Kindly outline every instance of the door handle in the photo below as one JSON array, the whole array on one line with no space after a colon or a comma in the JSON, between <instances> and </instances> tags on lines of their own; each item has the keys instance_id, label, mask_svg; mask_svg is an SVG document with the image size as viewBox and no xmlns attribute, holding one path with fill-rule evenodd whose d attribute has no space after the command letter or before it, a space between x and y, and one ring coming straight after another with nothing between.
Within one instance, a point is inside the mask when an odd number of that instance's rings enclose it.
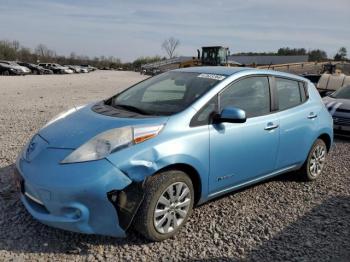
<instances>
[{"instance_id":1,"label":"door handle","mask_svg":"<svg viewBox=\"0 0 350 262\"><path fill-rule=\"evenodd\" d=\"M269 122L264 129L268 131L275 129L279 127L280 126L271 122Z\"/></svg>"},{"instance_id":2,"label":"door handle","mask_svg":"<svg viewBox=\"0 0 350 262\"><path fill-rule=\"evenodd\" d=\"M310 112L307 118L309 119L313 119L317 117L317 114L313 113L315 112Z\"/></svg>"}]
</instances>

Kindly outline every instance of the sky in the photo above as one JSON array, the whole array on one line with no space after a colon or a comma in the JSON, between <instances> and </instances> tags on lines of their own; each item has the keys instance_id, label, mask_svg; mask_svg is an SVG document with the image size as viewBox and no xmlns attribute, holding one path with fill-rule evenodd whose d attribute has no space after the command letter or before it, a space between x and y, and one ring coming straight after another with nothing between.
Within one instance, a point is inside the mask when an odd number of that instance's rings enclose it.
<instances>
[{"instance_id":1,"label":"sky","mask_svg":"<svg viewBox=\"0 0 350 262\"><path fill-rule=\"evenodd\" d=\"M341 46L345 46L350 54L350 0L227 0L143 0L33 0L0 0L0 40L18 40L23 46L34 48L41 42L61 55L68 55L72 52L92 57L97 56L112 56L120 58L124 62L132 61L140 56L167 55L160 45L166 38L173 37L180 40L180 44L176 55L196 56L196 50L202 46L218 45L229 46L231 53L275 51L280 47L287 47L312 49L317 48L325 50L332 57Z\"/></svg>"}]
</instances>

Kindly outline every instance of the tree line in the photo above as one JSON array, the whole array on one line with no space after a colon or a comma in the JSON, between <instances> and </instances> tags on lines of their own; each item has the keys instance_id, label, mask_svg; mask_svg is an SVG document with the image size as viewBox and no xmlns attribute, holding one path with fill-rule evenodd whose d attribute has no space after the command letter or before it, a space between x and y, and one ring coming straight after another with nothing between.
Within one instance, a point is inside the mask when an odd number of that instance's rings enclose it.
<instances>
[{"instance_id":1,"label":"tree line","mask_svg":"<svg viewBox=\"0 0 350 262\"><path fill-rule=\"evenodd\" d=\"M284 47L278 49L277 52L252 52L238 53L235 55L267 55L278 56L303 55L307 55L310 62L322 61L326 61L332 59L336 61L343 61L347 60L347 51L345 47L341 47L333 58L329 58L324 50L318 49L308 50L308 51L304 48L294 48Z\"/></svg>"},{"instance_id":2,"label":"tree line","mask_svg":"<svg viewBox=\"0 0 350 262\"><path fill-rule=\"evenodd\" d=\"M34 63L42 63L49 62L54 63L74 65L88 64L100 68L108 68L115 69L122 68L126 70L133 70L140 69L141 65L159 61L166 59L166 57L156 56L152 56L140 57L132 62L122 63L120 59L112 56L106 57L107 56L93 57L94 58L84 55L78 55L73 52L68 56L59 55L53 50L43 44L39 44L36 48L32 49L23 46L17 41L0 40L0 60L19 61ZM324 50L316 49L307 51L305 48L294 48L285 47L277 49L277 52L256 52L236 53L236 55L309 55L309 61L324 61L329 60L327 54ZM175 52L180 44L180 41L171 37L163 42L162 47L166 52L170 58L176 56ZM347 51L345 47L341 47L333 58L334 60L339 61L347 60Z\"/></svg>"},{"instance_id":3,"label":"tree line","mask_svg":"<svg viewBox=\"0 0 350 262\"><path fill-rule=\"evenodd\" d=\"M128 70L133 70L137 68L140 68L142 64L149 63L166 59L165 57L155 56L139 57L134 61L130 63L122 63L120 59L112 56L91 57L84 55L79 55L73 52L68 56L59 55L53 50L49 48L43 44L39 44L36 48L32 49L22 46L18 41L14 41L0 40L0 60L17 61L27 62L36 64L39 63L46 63L44 62L56 63L64 65L75 65L88 64L98 68L106 68L117 69L122 68Z\"/></svg>"}]
</instances>

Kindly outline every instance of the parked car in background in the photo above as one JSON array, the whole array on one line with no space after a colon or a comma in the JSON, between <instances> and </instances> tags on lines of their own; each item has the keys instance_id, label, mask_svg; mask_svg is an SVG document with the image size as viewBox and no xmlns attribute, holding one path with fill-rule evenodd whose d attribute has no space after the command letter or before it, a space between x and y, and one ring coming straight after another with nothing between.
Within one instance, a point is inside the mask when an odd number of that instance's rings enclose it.
<instances>
[{"instance_id":1,"label":"parked car in background","mask_svg":"<svg viewBox=\"0 0 350 262\"><path fill-rule=\"evenodd\" d=\"M334 130L335 134L346 136L350 136L350 84L342 87L336 91L323 98L323 101L328 109L333 118L334 124Z\"/></svg>"},{"instance_id":2,"label":"parked car in background","mask_svg":"<svg viewBox=\"0 0 350 262\"><path fill-rule=\"evenodd\" d=\"M40 75L45 74L51 74L54 73L50 70L44 68L38 65L33 64L24 62L18 62L19 65L24 66L30 69L32 74Z\"/></svg>"},{"instance_id":3,"label":"parked car in background","mask_svg":"<svg viewBox=\"0 0 350 262\"><path fill-rule=\"evenodd\" d=\"M0 61L0 63L9 65L10 66L13 68L17 69L20 73L21 71L21 75L26 75L31 73L31 70L28 68L24 66L22 66L13 61Z\"/></svg>"},{"instance_id":4,"label":"parked car in background","mask_svg":"<svg viewBox=\"0 0 350 262\"><path fill-rule=\"evenodd\" d=\"M14 67L11 65L3 63L0 62L0 74L3 75L7 76L8 75L23 75L22 70L21 70L16 67Z\"/></svg>"},{"instance_id":5,"label":"parked car in background","mask_svg":"<svg viewBox=\"0 0 350 262\"><path fill-rule=\"evenodd\" d=\"M56 74L70 74L74 73L73 70L72 70L67 67L62 66L56 63L40 63L39 66L41 66L47 69L53 70L52 71Z\"/></svg>"},{"instance_id":6,"label":"parked car in background","mask_svg":"<svg viewBox=\"0 0 350 262\"><path fill-rule=\"evenodd\" d=\"M51 70L46 68L43 68L44 72L44 74L53 74L55 73Z\"/></svg>"},{"instance_id":7,"label":"parked car in background","mask_svg":"<svg viewBox=\"0 0 350 262\"><path fill-rule=\"evenodd\" d=\"M82 64L81 67L88 69L89 72L94 71L97 69L97 68L90 65L84 64Z\"/></svg>"},{"instance_id":8,"label":"parked car in background","mask_svg":"<svg viewBox=\"0 0 350 262\"><path fill-rule=\"evenodd\" d=\"M89 72L88 68L83 67L79 66L80 68L81 73L89 73L90 71Z\"/></svg>"},{"instance_id":9,"label":"parked car in background","mask_svg":"<svg viewBox=\"0 0 350 262\"><path fill-rule=\"evenodd\" d=\"M186 222L191 214L193 206L241 188L295 169L307 180L315 180L321 176L333 139L333 122L314 85L304 78L275 71L228 67L192 67L167 72L143 81L106 100L74 108L61 114L50 121L30 140L19 155L16 162L15 179L21 194L21 200L31 215L47 225L78 232L123 237L131 224L144 236L154 241L164 240L176 234Z\"/></svg>"},{"instance_id":10,"label":"parked car in background","mask_svg":"<svg viewBox=\"0 0 350 262\"><path fill-rule=\"evenodd\" d=\"M87 68L76 65L65 65L65 67L67 67L74 71L76 73L87 73L89 72Z\"/></svg>"},{"instance_id":11,"label":"parked car in background","mask_svg":"<svg viewBox=\"0 0 350 262\"><path fill-rule=\"evenodd\" d=\"M81 71L80 67L73 65L64 65L64 67L66 67L70 69L75 73L81 73Z\"/></svg>"}]
</instances>

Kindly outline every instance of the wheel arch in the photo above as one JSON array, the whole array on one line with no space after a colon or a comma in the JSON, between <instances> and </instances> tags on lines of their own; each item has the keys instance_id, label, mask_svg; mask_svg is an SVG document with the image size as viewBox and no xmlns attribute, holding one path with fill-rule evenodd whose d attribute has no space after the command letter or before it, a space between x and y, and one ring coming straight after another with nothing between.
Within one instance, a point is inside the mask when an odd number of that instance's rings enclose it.
<instances>
[{"instance_id":1,"label":"wheel arch","mask_svg":"<svg viewBox=\"0 0 350 262\"><path fill-rule=\"evenodd\" d=\"M202 196L202 183L201 178L198 171L192 166L188 164L182 163L177 163L175 164L171 164L164 167L160 169L155 173L151 176L157 175L159 173L172 170L176 170L181 171L185 173L189 176L191 180L193 185L195 198L194 201L194 205L197 205L200 200Z\"/></svg>"},{"instance_id":2,"label":"wheel arch","mask_svg":"<svg viewBox=\"0 0 350 262\"><path fill-rule=\"evenodd\" d=\"M326 145L327 149L327 152L329 152L332 144L332 140L329 134L325 133L322 133L324 134L319 135L317 139L320 139L324 141Z\"/></svg>"}]
</instances>

